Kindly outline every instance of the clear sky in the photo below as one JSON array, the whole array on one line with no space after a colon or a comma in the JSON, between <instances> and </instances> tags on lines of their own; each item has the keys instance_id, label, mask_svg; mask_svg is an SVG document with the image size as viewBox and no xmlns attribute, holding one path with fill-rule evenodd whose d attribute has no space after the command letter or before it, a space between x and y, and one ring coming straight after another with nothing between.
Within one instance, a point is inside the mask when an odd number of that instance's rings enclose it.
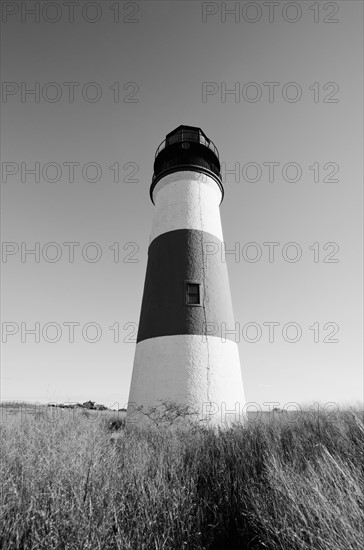
<instances>
[{"instance_id":1,"label":"clear sky","mask_svg":"<svg viewBox=\"0 0 364 550\"><path fill-rule=\"evenodd\" d=\"M238 342L247 402L286 402L356 403L363 400L362 343L362 297L363 3L359 1L242 2L156 1L120 2L102 0L95 2L2 2L2 329L2 399L53 402L94 400L108 405L127 404L153 212L149 194L155 150L166 134L182 123L201 127L218 147L223 167L225 194L221 214L226 248L237 252L226 256L235 316ZM39 247L39 258L25 252ZM33 327L40 337L25 332Z\"/></svg>"}]
</instances>

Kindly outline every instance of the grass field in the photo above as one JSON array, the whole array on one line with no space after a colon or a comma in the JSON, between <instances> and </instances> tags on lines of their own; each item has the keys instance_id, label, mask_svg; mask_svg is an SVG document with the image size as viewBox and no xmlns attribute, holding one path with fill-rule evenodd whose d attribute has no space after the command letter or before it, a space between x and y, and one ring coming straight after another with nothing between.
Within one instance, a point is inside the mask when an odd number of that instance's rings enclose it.
<instances>
[{"instance_id":1,"label":"grass field","mask_svg":"<svg viewBox=\"0 0 364 550\"><path fill-rule=\"evenodd\" d=\"M2 407L1 438L1 514L0 545L2 549L132 550L153 549L222 549L347 550L364 548L364 427L362 410L337 412L333 415L306 413L294 419L284 417L273 422L250 421L245 425L218 432L203 428L191 429L122 427L122 436L113 444L110 440L111 428L123 423L114 419L115 413L107 412L45 410L30 414L21 409Z\"/></svg>"}]
</instances>

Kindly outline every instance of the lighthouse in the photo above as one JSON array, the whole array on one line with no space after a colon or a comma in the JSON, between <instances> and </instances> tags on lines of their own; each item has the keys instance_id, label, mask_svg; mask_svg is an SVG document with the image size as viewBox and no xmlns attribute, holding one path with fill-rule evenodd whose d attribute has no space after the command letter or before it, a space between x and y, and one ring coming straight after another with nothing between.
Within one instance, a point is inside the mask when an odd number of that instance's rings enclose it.
<instances>
[{"instance_id":1,"label":"lighthouse","mask_svg":"<svg viewBox=\"0 0 364 550\"><path fill-rule=\"evenodd\" d=\"M234 320L227 266L222 250L223 238L219 207L224 197L218 150L214 144L200 128L182 125L168 134L156 151L150 197L155 209L148 251L148 258L126 420L140 421L148 416L143 413L163 403L176 403L188 408L197 418L215 426L229 425L233 421L242 420L245 402L241 369Z\"/></svg>"}]
</instances>

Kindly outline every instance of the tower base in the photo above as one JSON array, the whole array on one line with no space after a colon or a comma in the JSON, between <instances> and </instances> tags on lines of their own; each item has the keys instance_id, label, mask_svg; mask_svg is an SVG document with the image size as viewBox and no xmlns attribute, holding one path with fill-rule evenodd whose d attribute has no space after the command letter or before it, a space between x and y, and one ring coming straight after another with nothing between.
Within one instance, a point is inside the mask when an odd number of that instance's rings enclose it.
<instances>
[{"instance_id":1,"label":"tower base","mask_svg":"<svg viewBox=\"0 0 364 550\"><path fill-rule=\"evenodd\" d=\"M188 334L149 338L137 343L127 413L127 422L131 424L147 422L151 419L151 412L168 408L168 402L181 407L180 412L189 418L208 425L225 427L244 420L244 408L245 402L241 370L237 343L231 340L222 341L220 337Z\"/></svg>"}]
</instances>

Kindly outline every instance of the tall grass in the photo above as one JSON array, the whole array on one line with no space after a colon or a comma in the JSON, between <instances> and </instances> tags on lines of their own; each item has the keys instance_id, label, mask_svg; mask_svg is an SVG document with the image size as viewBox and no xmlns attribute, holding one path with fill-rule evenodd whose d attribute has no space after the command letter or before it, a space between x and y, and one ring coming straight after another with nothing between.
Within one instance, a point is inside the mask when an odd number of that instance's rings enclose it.
<instances>
[{"instance_id":1,"label":"tall grass","mask_svg":"<svg viewBox=\"0 0 364 550\"><path fill-rule=\"evenodd\" d=\"M211 549L358 550L364 548L364 428L362 412L330 414L304 414L294 420L288 418L269 423L256 421L218 432L207 429L185 430L168 427L148 428L126 427L117 443L110 444L110 419L79 414L55 417L53 421L41 415L7 418L2 422L1 499L1 519L0 548L5 549L65 549L69 550L148 549Z\"/></svg>"}]
</instances>

